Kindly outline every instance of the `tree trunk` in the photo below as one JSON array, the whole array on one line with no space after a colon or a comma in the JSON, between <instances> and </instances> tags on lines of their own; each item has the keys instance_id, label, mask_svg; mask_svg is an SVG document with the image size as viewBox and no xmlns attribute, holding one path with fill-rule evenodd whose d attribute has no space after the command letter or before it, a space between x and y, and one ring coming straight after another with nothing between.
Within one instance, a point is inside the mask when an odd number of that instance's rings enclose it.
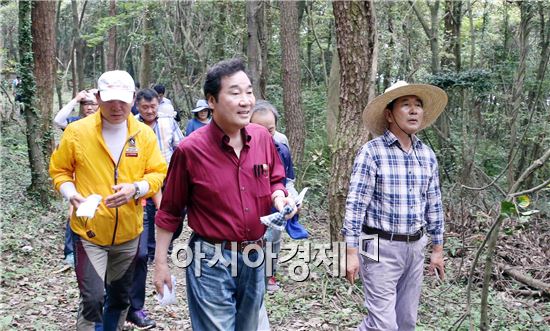
<instances>
[{"instance_id":1,"label":"tree trunk","mask_svg":"<svg viewBox=\"0 0 550 331\"><path fill-rule=\"evenodd\" d=\"M462 17L462 0L445 0L445 13L444 17L445 27L444 41L446 49L441 60L441 66L455 70L456 72L460 72L461 66L461 54L460 33Z\"/></svg>"},{"instance_id":2,"label":"tree trunk","mask_svg":"<svg viewBox=\"0 0 550 331\"><path fill-rule=\"evenodd\" d=\"M77 80L76 84L78 90L73 92L76 93L85 89L84 72L84 41L80 35L80 27L78 9L78 5L76 0L71 0L72 14L73 26L72 30L73 36L74 62L76 76Z\"/></svg>"},{"instance_id":3,"label":"tree trunk","mask_svg":"<svg viewBox=\"0 0 550 331\"><path fill-rule=\"evenodd\" d=\"M508 113L510 133L508 155L508 162L510 163L508 168L507 179L509 186L513 184L515 180L517 165L514 160L518 152L517 143L517 137L518 125L517 120L523 99L523 95L525 82L527 63L527 59L529 51L529 36L531 29L530 23L532 18L533 8L531 3L525 1L519 4L521 15L519 29L519 62L515 74L510 101L511 105L508 109Z\"/></svg>"},{"instance_id":4,"label":"tree trunk","mask_svg":"<svg viewBox=\"0 0 550 331\"><path fill-rule=\"evenodd\" d=\"M109 29L108 36L107 56L106 65L106 71L116 70L116 56L117 52L116 33L116 26L114 25ZM109 0L109 16L113 17L116 16L116 0Z\"/></svg>"},{"instance_id":5,"label":"tree trunk","mask_svg":"<svg viewBox=\"0 0 550 331\"><path fill-rule=\"evenodd\" d=\"M280 30L282 49L283 99L284 115L286 127L286 133L289 139L290 146L294 163L299 167L302 162L305 140L305 128L304 115L301 106L301 81L299 60L299 37L298 6L297 2L291 1L280 1L281 28Z\"/></svg>"},{"instance_id":6,"label":"tree trunk","mask_svg":"<svg viewBox=\"0 0 550 331\"><path fill-rule=\"evenodd\" d=\"M139 79L141 88L146 88L150 86L151 80L151 61L151 29L152 23L150 15L150 9L146 4L144 8L143 27L143 35L145 36L145 40L142 46L141 58L140 63L140 72Z\"/></svg>"},{"instance_id":7,"label":"tree trunk","mask_svg":"<svg viewBox=\"0 0 550 331\"><path fill-rule=\"evenodd\" d=\"M55 41L55 20L56 4L52 1L19 1L19 47L21 62L21 79L22 100L27 128L26 133L28 153L31 172L31 184L28 189L29 193L37 195L42 205L47 207L50 198L49 181L47 171L47 161L53 145L50 122L52 110L55 66Z\"/></svg>"},{"instance_id":8,"label":"tree trunk","mask_svg":"<svg viewBox=\"0 0 550 331\"><path fill-rule=\"evenodd\" d=\"M247 53L249 74L251 75L252 79L254 93L257 99L265 99L266 95L265 88L265 72L262 71L266 68L263 62L267 57L263 54L267 52L266 44L265 29L265 1L246 1L246 10L248 33Z\"/></svg>"},{"instance_id":9,"label":"tree trunk","mask_svg":"<svg viewBox=\"0 0 550 331\"><path fill-rule=\"evenodd\" d=\"M424 18L424 14L420 12L420 11L414 1L409 1L410 4L418 19L421 24L430 44L431 54L431 68L432 74L436 74L440 71L439 36L439 9L440 1L436 0L431 4L427 2L430 12L430 27Z\"/></svg>"},{"instance_id":10,"label":"tree trunk","mask_svg":"<svg viewBox=\"0 0 550 331\"><path fill-rule=\"evenodd\" d=\"M353 161L358 149L366 142L368 137L362 123L362 111L368 103L374 96L374 87L376 83L377 59L378 52L377 47L376 21L373 0L366 1L336 1L332 3L335 20L337 47L340 63L340 106L336 137L333 148L331 170L332 177L329 186L328 198L329 202L330 232L332 242L341 239L340 231L342 227L345 211L345 204Z\"/></svg>"}]
</instances>

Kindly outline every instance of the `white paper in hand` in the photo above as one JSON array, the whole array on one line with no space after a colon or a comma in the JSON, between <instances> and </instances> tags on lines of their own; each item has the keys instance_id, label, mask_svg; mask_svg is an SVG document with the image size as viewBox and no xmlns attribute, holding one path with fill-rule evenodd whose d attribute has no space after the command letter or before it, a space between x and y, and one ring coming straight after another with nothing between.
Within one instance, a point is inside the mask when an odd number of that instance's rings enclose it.
<instances>
[{"instance_id":1,"label":"white paper in hand","mask_svg":"<svg viewBox=\"0 0 550 331\"><path fill-rule=\"evenodd\" d=\"M171 292L166 284L164 284L164 286L163 291L164 295L157 294L156 297L160 306L164 306L174 304L176 303L176 278L173 274L171 277L172 283L172 290Z\"/></svg>"},{"instance_id":2,"label":"white paper in hand","mask_svg":"<svg viewBox=\"0 0 550 331\"><path fill-rule=\"evenodd\" d=\"M102 199L103 198L99 195L97 194L93 194L87 197L85 202L80 204L79 208L77 209L76 214L77 217L86 217L93 218L93 217L98 206Z\"/></svg>"},{"instance_id":3,"label":"white paper in hand","mask_svg":"<svg viewBox=\"0 0 550 331\"><path fill-rule=\"evenodd\" d=\"M309 187L305 187L299 194L298 197L295 202L296 206L298 206L302 204L304 198L307 191L308 191Z\"/></svg>"}]
</instances>

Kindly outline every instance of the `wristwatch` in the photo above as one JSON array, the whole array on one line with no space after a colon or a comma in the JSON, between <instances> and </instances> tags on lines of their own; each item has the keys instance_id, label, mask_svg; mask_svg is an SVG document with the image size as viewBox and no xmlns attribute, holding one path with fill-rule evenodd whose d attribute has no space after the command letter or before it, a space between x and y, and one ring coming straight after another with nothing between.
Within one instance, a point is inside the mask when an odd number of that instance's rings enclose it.
<instances>
[{"instance_id":1,"label":"wristwatch","mask_svg":"<svg viewBox=\"0 0 550 331\"><path fill-rule=\"evenodd\" d=\"M140 189L138 184L134 182L133 185L134 185L135 193L133 197L136 200L140 198L141 196L141 194Z\"/></svg>"}]
</instances>

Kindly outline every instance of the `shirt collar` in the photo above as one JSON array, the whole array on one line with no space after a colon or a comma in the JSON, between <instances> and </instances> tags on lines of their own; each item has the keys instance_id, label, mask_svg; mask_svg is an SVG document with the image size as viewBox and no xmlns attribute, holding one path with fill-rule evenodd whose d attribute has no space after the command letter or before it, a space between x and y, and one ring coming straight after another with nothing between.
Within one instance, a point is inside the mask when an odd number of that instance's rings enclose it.
<instances>
[{"instance_id":1,"label":"shirt collar","mask_svg":"<svg viewBox=\"0 0 550 331\"><path fill-rule=\"evenodd\" d=\"M383 139L387 147L391 146L397 142L398 144L398 139L390 130L386 129L383 135ZM412 141L413 141L412 145L416 148L422 147L421 146L421 140L415 135L417 134L413 134L412 137Z\"/></svg>"},{"instance_id":2,"label":"shirt collar","mask_svg":"<svg viewBox=\"0 0 550 331\"><path fill-rule=\"evenodd\" d=\"M215 142L219 143L222 148L233 148L229 144L230 139L217 124L212 118L207 126L208 134ZM245 126L240 131L243 138L243 142L244 146L248 146L252 138L248 133Z\"/></svg>"}]
</instances>

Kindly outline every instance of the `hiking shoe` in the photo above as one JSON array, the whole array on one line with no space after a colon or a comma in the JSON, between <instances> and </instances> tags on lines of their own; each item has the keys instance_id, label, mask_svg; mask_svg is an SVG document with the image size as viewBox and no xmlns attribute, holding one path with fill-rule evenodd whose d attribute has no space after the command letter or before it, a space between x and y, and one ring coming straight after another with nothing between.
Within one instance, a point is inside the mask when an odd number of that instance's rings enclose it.
<instances>
[{"instance_id":1,"label":"hiking shoe","mask_svg":"<svg viewBox=\"0 0 550 331\"><path fill-rule=\"evenodd\" d=\"M130 312L129 310L126 320L134 325L133 326L139 330L146 330L154 328L156 325L155 321L149 318L145 312L146 311L140 310L136 310L138 311L134 311Z\"/></svg>"},{"instance_id":2,"label":"hiking shoe","mask_svg":"<svg viewBox=\"0 0 550 331\"><path fill-rule=\"evenodd\" d=\"M74 253L69 253L65 258L63 262L68 265L72 268L76 267L75 266L75 260Z\"/></svg>"},{"instance_id":3,"label":"hiking shoe","mask_svg":"<svg viewBox=\"0 0 550 331\"><path fill-rule=\"evenodd\" d=\"M269 293L273 293L278 290L279 290L280 287L274 276L272 276L268 278L267 287L267 292Z\"/></svg>"}]
</instances>

